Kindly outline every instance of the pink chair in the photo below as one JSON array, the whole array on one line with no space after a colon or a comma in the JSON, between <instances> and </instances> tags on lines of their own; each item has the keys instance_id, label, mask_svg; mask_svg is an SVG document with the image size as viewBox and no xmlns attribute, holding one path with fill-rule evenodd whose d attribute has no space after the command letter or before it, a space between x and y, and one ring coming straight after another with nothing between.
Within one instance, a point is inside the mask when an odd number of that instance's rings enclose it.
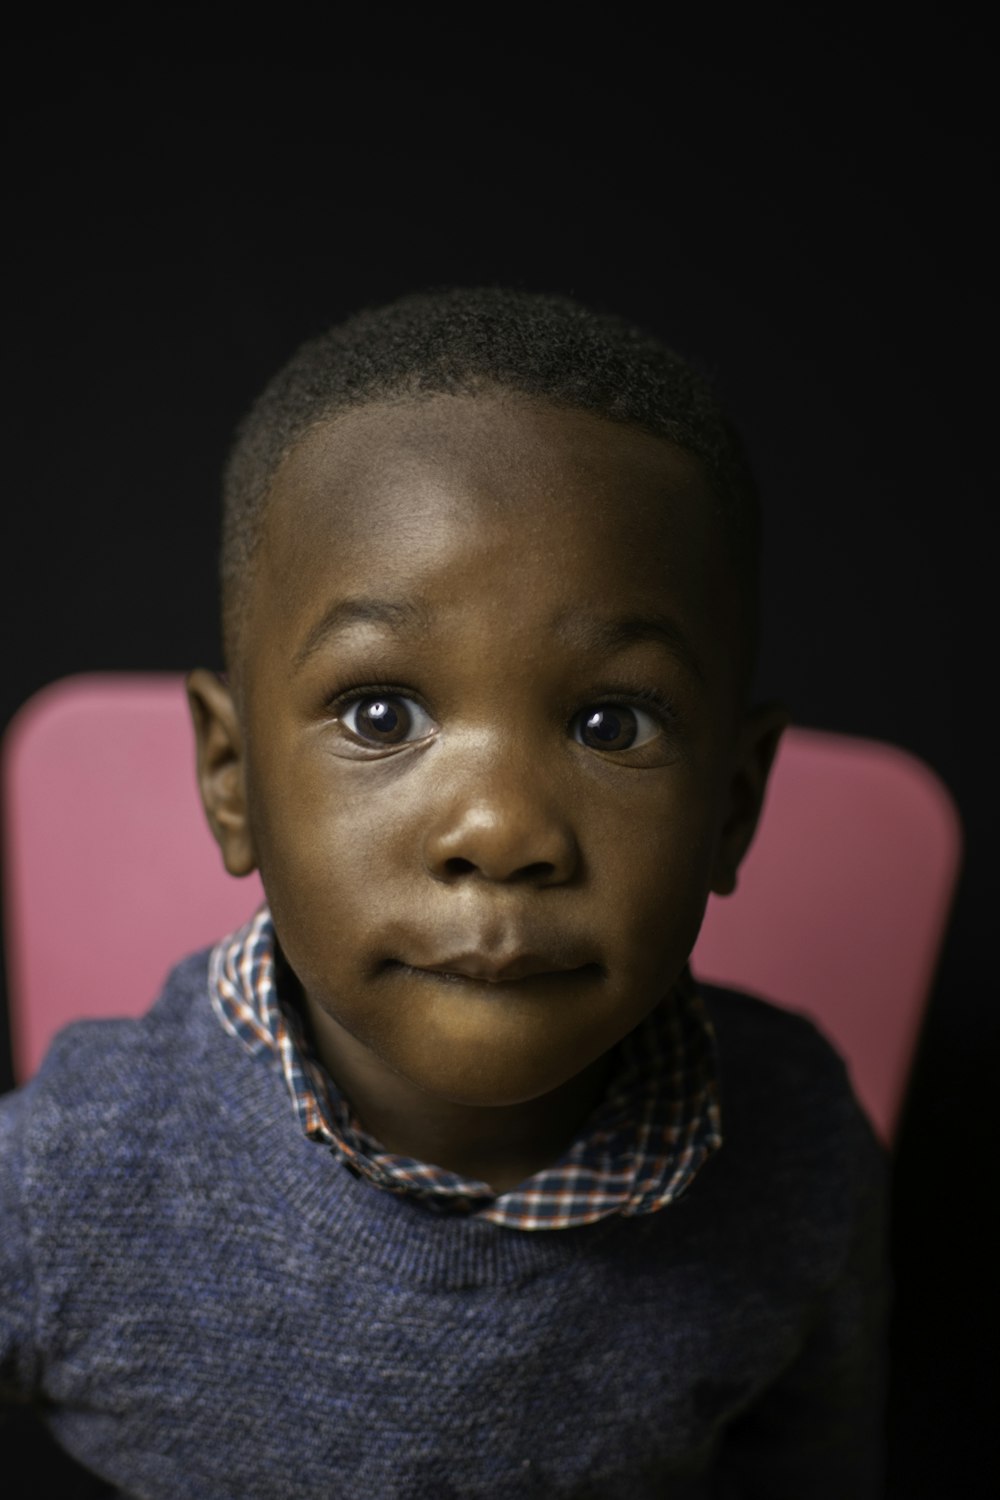
<instances>
[{"instance_id":1,"label":"pink chair","mask_svg":"<svg viewBox=\"0 0 1000 1500\"><path fill-rule=\"evenodd\" d=\"M257 877L241 882L227 876L203 818L195 785L193 747L181 676L119 675L73 677L44 688L22 708L7 731L3 760L6 815L6 924L14 1065L20 1082L35 1071L55 1030L77 1017L139 1014L152 1002L171 963L242 923L263 897ZM814 1018L846 1058L860 1097L884 1140L893 1138L961 857L961 834L953 802L933 771L899 748L845 736L793 728L783 740L759 832L732 898L712 899L693 961L698 976L753 991Z\"/></svg>"}]
</instances>

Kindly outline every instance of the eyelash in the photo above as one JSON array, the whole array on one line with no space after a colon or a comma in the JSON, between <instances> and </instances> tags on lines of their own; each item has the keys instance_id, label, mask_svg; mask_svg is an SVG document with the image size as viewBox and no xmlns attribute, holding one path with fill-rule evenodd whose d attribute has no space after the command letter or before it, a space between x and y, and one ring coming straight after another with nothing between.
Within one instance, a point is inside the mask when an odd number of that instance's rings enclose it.
<instances>
[{"instance_id":1,"label":"eyelash","mask_svg":"<svg viewBox=\"0 0 1000 1500\"><path fill-rule=\"evenodd\" d=\"M352 704L368 698L387 696L399 697L416 702L428 712L421 697L410 688L406 688L398 684L366 680L344 686L326 700L326 711L336 714Z\"/></svg>"},{"instance_id":2,"label":"eyelash","mask_svg":"<svg viewBox=\"0 0 1000 1500\"><path fill-rule=\"evenodd\" d=\"M647 709L667 727L676 726L679 721L679 715L675 705L668 697L650 686L637 689L624 689L620 688L602 689L595 693L595 698L583 706L598 708L619 705L639 707Z\"/></svg>"}]
</instances>

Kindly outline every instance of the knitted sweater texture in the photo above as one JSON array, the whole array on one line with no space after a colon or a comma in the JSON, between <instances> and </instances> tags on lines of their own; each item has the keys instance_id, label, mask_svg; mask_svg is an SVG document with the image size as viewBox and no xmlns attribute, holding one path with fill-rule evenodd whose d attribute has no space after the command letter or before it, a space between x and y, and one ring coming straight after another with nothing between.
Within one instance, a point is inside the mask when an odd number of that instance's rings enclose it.
<instances>
[{"instance_id":1,"label":"knitted sweater texture","mask_svg":"<svg viewBox=\"0 0 1000 1500\"><path fill-rule=\"evenodd\" d=\"M223 1032L208 1002L205 953L175 969L157 1005L140 1021L79 1022L60 1033L36 1079L0 1102L0 1382L6 1398L40 1402L59 1442L121 1495L152 1500L277 1500L560 1496L675 1500L872 1500L880 1494L885 1331L884 1157L851 1093L841 1061L807 1021L759 1001L701 986L718 1039L724 1144L678 1201L647 1217L613 1217L579 1229L527 1232L447 1214L368 1185L299 1129L279 1068Z\"/></svg>"}]
</instances>

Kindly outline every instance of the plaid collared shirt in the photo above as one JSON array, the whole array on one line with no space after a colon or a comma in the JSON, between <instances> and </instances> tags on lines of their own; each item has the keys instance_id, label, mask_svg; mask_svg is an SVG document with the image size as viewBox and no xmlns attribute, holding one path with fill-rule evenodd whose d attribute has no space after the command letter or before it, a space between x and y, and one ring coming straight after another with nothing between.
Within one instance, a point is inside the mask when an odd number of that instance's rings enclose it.
<instances>
[{"instance_id":1,"label":"plaid collared shirt","mask_svg":"<svg viewBox=\"0 0 1000 1500\"><path fill-rule=\"evenodd\" d=\"M505 1227L524 1230L574 1228L614 1214L631 1216L655 1212L678 1197L721 1141L714 1036L702 1003L686 971L671 993L622 1043L606 1096L568 1151L553 1165L498 1196L485 1184L386 1150L366 1132L316 1056L297 1010L280 999L275 976L275 937L269 912L265 905L247 925L217 945L210 960L210 997L221 1024L253 1053L271 1054L279 1063L304 1134L332 1149L354 1171L385 1190L417 1196L431 1208L473 1215Z\"/></svg>"}]
</instances>

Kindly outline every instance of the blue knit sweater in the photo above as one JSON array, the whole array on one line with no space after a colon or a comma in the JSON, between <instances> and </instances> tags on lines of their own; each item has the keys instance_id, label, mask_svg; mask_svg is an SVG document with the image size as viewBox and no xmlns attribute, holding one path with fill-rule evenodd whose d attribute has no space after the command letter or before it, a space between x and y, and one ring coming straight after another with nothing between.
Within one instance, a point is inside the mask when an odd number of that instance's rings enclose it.
<instances>
[{"instance_id":1,"label":"blue knit sweater","mask_svg":"<svg viewBox=\"0 0 1000 1500\"><path fill-rule=\"evenodd\" d=\"M560 1231L524 1232L446 1215L367 1185L299 1130L279 1069L224 1033L208 1004L205 954L181 963L145 1019L78 1023L60 1034L35 1080L0 1103L0 1380L6 1396L41 1402L60 1444L126 1496L180 1500L429 1497L758 1497L762 1500L859 1500L880 1495L885 1296L883 1155L851 1094L841 1062L807 1021L757 1001L704 988L719 1045L725 1143L681 1199L656 1214Z\"/></svg>"}]
</instances>

